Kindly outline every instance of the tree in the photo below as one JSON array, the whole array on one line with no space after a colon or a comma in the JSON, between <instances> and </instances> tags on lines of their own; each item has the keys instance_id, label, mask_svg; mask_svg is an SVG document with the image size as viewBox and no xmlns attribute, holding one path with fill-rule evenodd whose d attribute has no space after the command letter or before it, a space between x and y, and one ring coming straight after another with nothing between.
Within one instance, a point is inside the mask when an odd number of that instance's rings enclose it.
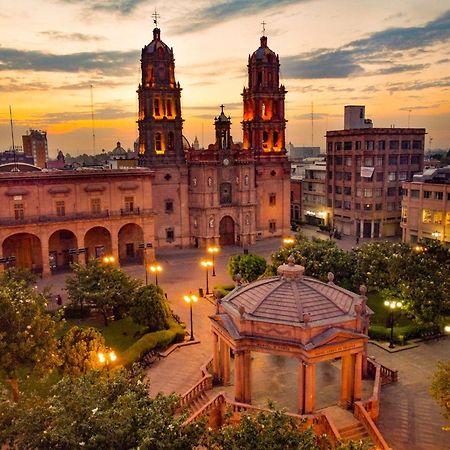
<instances>
[{"instance_id":1,"label":"tree","mask_svg":"<svg viewBox=\"0 0 450 450\"><path fill-rule=\"evenodd\" d=\"M150 332L156 331L168 328L168 323L167 321L170 315L170 311L164 296L162 289L158 286L151 284L150 285L141 287L136 293L133 305L130 310L130 314L134 321L139 324L148 327Z\"/></svg>"},{"instance_id":2,"label":"tree","mask_svg":"<svg viewBox=\"0 0 450 450\"><path fill-rule=\"evenodd\" d=\"M33 286L36 284L37 278L36 274L27 269L12 267L5 270L4 275L3 274L5 280L11 280L22 281L28 286Z\"/></svg>"},{"instance_id":3,"label":"tree","mask_svg":"<svg viewBox=\"0 0 450 450\"><path fill-rule=\"evenodd\" d=\"M437 369L433 376L432 383L430 387L430 392L433 397L438 404L443 410L443 414L444 418L450 421L450 359L446 362L438 361ZM443 428L446 431L450 431L450 424Z\"/></svg>"},{"instance_id":4,"label":"tree","mask_svg":"<svg viewBox=\"0 0 450 450\"><path fill-rule=\"evenodd\" d=\"M4 401L0 406L0 445L7 443L13 448L51 450L56 448L66 450L77 448L101 450L120 449L184 450L195 446L205 429L200 425L183 426L186 415L174 416L178 400L176 395L149 397L143 373L119 370L111 373L108 377L97 371L91 371L81 377L65 377L52 388L49 396L43 397L36 394L16 405Z\"/></svg>"},{"instance_id":5,"label":"tree","mask_svg":"<svg viewBox=\"0 0 450 450\"><path fill-rule=\"evenodd\" d=\"M34 372L46 373L58 363L57 352L57 343L54 335L59 325L45 310L47 300L44 294L39 293L26 285L26 282L6 277L0 278L0 374L6 378L11 387L14 400L18 402L19 394L19 372L24 375Z\"/></svg>"},{"instance_id":6,"label":"tree","mask_svg":"<svg viewBox=\"0 0 450 450\"><path fill-rule=\"evenodd\" d=\"M248 282L254 281L258 278L265 272L267 264L265 259L259 255L253 254L245 254L241 255L239 254L230 256L228 263L228 272L233 279L237 274L241 275L243 281Z\"/></svg>"},{"instance_id":7,"label":"tree","mask_svg":"<svg viewBox=\"0 0 450 450\"><path fill-rule=\"evenodd\" d=\"M61 362L61 369L66 374L78 376L87 372L87 371L98 367L98 356L99 352L106 352L105 341L103 335L97 330L93 328L83 328L76 326L72 326L69 330L61 339L59 345L59 351Z\"/></svg>"},{"instance_id":8,"label":"tree","mask_svg":"<svg viewBox=\"0 0 450 450\"><path fill-rule=\"evenodd\" d=\"M91 259L85 266L78 264L73 264L73 274L66 279L67 290L71 301L74 305L79 305L82 311L85 302L94 304L102 314L104 318L105 326L108 326L108 315L112 308L116 320L120 319L129 311L135 291L142 284L137 280L133 280L122 270L113 265L105 264L100 260L96 259Z\"/></svg>"},{"instance_id":9,"label":"tree","mask_svg":"<svg viewBox=\"0 0 450 450\"><path fill-rule=\"evenodd\" d=\"M343 250L339 249L334 241L328 240L315 240L311 241L301 235L296 237L296 243L291 247L284 247L280 249L272 255L272 264L275 270L280 265L286 263L289 255L293 255L296 264L299 264L305 267L305 275L319 279L325 282L328 281L328 272L334 273L336 283L345 284L345 287L350 287L355 264L353 255Z\"/></svg>"}]
</instances>

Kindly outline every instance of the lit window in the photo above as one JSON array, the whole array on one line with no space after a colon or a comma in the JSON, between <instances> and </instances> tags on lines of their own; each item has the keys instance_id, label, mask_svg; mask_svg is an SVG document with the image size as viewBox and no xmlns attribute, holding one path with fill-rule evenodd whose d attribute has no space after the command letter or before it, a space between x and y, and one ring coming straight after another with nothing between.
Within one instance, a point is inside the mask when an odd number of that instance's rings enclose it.
<instances>
[{"instance_id":1,"label":"lit window","mask_svg":"<svg viewBox=\"0 0 450 450\"><path fill-rule=\"evenodd\" d=\"M432 215L431 216L431 211L428 209L423 209L422 214L422 222L425 223L431 223Z\"/></svg>"},{"instance_id":2,"label":"lit window","mask_svg":"<svg viewBox=\"0 0 450 450\"><path fill-rule=\"evenodd\" d=\"M159 99L155 99L154 102L154 112L155 116L160 116L160 106Z\"/></svg>"},{"instance_id":3,"label":"lit window","mask_svg":"<svg viewBox=\"0 0 450 450\"><path fill-rule=\"evenodd\" d=\"M167 101L167 114L165 115L169 116L172 116L172 103L170 99L168 100Z\"/></svg>"},{"instance_id":4,"label":"lit window","mask_svg":"<svg viewBox=\"0 0 450 450\"><path fill-rule=\"evenodd\" d=\"M443 216L443 215L442 211L434 211L433 220L435 224L442 224Z\"/></svg>"},{"instance_id":5,"label":"lit window","mask_svg":"<svg viewBox=\"0 0 450 450\"><path fill-rule=\"evenodd\" d=\"M157 132L156 134L155 132L155 151L157 152L161 152L162 148L161 137L161 133Z\"/></svg>"}]
</instances>

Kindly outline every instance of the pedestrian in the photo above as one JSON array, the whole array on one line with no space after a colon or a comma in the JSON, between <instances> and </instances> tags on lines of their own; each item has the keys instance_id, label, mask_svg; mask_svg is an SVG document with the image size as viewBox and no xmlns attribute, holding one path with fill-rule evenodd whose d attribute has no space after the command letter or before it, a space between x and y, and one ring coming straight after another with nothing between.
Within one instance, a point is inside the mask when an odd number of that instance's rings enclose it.
<instances>
[{"instance_id":1,"label":"pedestrian","mask_svg":"<svg viewBox=\"0 0 450 450\"><path fill-rule=\"evenodd\" d=\"M356 245L359 245L359 236L357 236L356 239Z\"/></svg>"},{"instance_id":2,"label":"pedestrian","mask_svg":"<svg viewBox=\"0 0 450 450\"><path fill-rule=\"evenodd\" d=\"M57 305L61 306L62 304L62 298L60 294L59 293L56 297Z\"/></svg>"}]
</instances>

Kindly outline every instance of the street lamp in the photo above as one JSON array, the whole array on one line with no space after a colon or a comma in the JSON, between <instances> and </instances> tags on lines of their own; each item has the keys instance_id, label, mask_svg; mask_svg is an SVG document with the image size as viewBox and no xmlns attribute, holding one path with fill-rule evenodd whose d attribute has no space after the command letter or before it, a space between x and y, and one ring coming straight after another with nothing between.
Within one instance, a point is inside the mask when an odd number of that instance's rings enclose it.
<instances>
[{"instance_id":1,"label":"street lamp","mask_svg":"<svg viewBox=\"0 0 450 450\"><path fill-rule=\"evenodd\" d=\"M443 234L437 231L435 231L431 233L432 237L436 239L439 239L441 236Z\"/></svg>"},{"instance_id":2,"label":"street lamp","mask_svg":"<svg viewBox=\"0 0 450 450\"><path fill-rule=\"evenodd\" d=\"M212 253L212 276L216 276L215 269L215 254L219 252L219 248L216 246L209 246L207 249L207 250L211 255Z\"/></svg>"},{"instance_id":3,"label":"street lamp","mask_svg":"<svg viewBox=\"0 0 450 450\"><path fill-rule=\"evenodd\" d=\"M449 334L450 334L450 325L446 325L444 328L444 331Z\"/></svg>"},{"instance_id":4,"label":"street lamp","mask_svg":"<svg viewBox=\"0 0 450 450\"><path fill-rule=\"evenodd\" d=\"M100 364L107 369L109 374L109 363L113 363L117 360L117 356L113 350L109 349L110 350L107 349L106 353L100 352L98 354L98 359Z\"/></svg>"},{"instance_id":5,"label":"street lamp","mask_svg":"<svg viewBox=\"0 0 450 450\"><path fill-rule=\"evenodd\" d=\"M394 348L395 346L394 341L394 337L393 333L394 329L394 313L395 309L403 307L402 302L398 301L390 301L386 300L384 303L385 306L389 308L390 312L388 323L388 327L389 325L391 329L390 335L390 339L389 348Z\"/></svg>"},{"instance_id":6,"label":"street lamp","mask_svg":"<svg viewBox=\"0 0 450 450\"><path fill-rule=\"evenodd\" d=\"M283 243L285 246L289 246L295 243L295 239L292 237L287 237L283 239Z\"/></svg>"},{"instance_id":7,"label":"street lamp","mask_svg":"<svg viewBox=\"0 0 450 450\"><path fill-rule=\"evenodd\" d=\"M155 274L155 283L157 287L158 285L158 272L161 272L162 270L162 269L161 265L157 263L152 263L154 264L149 265L149 270L153 273Z\"/></svg>"},{"instance_id":8,"label":"street lamp","mask_svg":"<svg viewBox=\"0 0 450 450\"><path fill-rule=\"evenodd\" d=\"M203 260L199 262L201 266L206 269L206 295L208 295L210 294L209 289L209 279L208 272L209 268L213 266L213 264L211 260Z\"/></svg>"},{"instance_id":9,"label":"street lamp","mask_svg":"<svg viewBox=\"0 0 450 450\"><path fill-rule=\"evenodd\" d=\"M188 303L190 308L190 329L191 327L190 336L190 341L193 341L194 339L193 322L192 303L196 303L198 301L198 297L190 293L189 295L185 295L184 297L184 301Z\"/></svg>"},{"instance_id":10,"label":"street lamp","mask_svg":"<svg viewBox=\"0 0 450 450\"><path fill-rule=\"evenodd\" d=\"M114 256L104 256L102 259L103 263L108 264L112 264L116 261L115 260Z\"/></svg>"}]
</instances>

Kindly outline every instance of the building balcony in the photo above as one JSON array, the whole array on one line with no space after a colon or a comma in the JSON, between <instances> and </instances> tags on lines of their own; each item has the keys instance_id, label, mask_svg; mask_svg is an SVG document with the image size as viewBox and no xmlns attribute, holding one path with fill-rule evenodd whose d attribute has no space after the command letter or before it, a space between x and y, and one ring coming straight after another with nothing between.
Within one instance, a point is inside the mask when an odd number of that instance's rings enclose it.
<instances>
[{"instance_id":1,"label":"building balcony","mask_svg":"<svg viewBox=\"0 0 450 450\"><path fill-rule=\"evenodd\" d=\"M22 219L17 219L12 217L0 218L0 226L20 226L30 224L43 223L66 222L84 220L112 219L127 216L146 216L153 215L153 209L146 209L134 208L131 212L131 210L120 209L119 211L112 211L106 210L99 212L88 212L70 213L63 215L58 215L54 214L27 216L26 214Z\"/></svg>"}]
</instances>

